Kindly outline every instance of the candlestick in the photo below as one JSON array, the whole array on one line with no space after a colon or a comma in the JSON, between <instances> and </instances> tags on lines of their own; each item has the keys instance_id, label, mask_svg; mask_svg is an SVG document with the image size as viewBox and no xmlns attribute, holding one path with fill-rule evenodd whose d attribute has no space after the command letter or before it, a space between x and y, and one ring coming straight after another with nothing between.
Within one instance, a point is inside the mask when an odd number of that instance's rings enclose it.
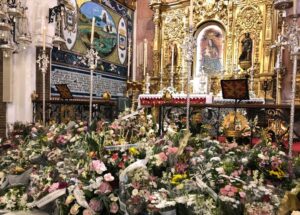
<instances>
[{"instance_id":1,"label":"candlestick","mask_svg":"<svg viewBox=\"0 0 300 215\"><path fill-rule=\"evenodd\" d=\"M293 0L293 14L296 15L297 13L297 0Z\"/></svg>"},{"instance_id":2,"label":"candlestick","mask_svg":"<svg viewBox=\"0 0 300 215\"><path fill-rule=\"evenodd\" d=\"M184 57L184 49L182 49L182 63L181 76L181 80L182 78L181 83L182 81L181 86L181 94L184 94L184 61L185 63L184 59L183 55Z\"/></svg>"},{"instance_id":3,"label":"candlestick","mask_svg":"<svg viewBox=\"0 0 300 215\"><path fill-rule=\"evenodd\" d=\"M147 67L147 39L144 39L144 69L143 74L145 78Z\"/></svg>"},{"instance_id":4,"label":"candlestick","mask_svg":"<svg viewBox=\"0 0 300 215\"><path fill-rule=\"evenodd\" d=\"M90 42L92 46L93 44L94 39L94 35L95 21L95 17L93 17L92 22L91 36Z\"/></svg>"},{"instance_id":5,"label":"candlestick","mask_svg":"<svg viewBox=\"0 0 300 215\"><path fill-rule=\"evenodd\" d=\"M171 68L171 85L170 83L171 87L173 87L173 83L174 69L174 43L172 46L172 53Z\"/></svg>"},{"instance_id":6,"label":"candlestick","mask_svg":"<svg viewBox=\"0 0 300 215\"><path fill-rule=\"evenodd\" d=\"M47 50L46 49L46 28L44 25L43 30L43 51Z\"/></svg>"},{"instance_id":7,"label":"candlestick","mask_svg":"<svg viewBox=\"0 0 300 215\"><path fill-rule=\"evenodd\" d=\"M146 89L145 93L148 94L150 93L150 83L151 85L150 81L150 77L148 73L146 75L146 82L145 83L146 87L145 85Z\"/></svg>"},{"instance_id":8,"label":"candlestick","mask_svg":"<svg viewBox=\"0 0 300 215\"><path fill-rule=\"evenodd\" d=\"M160 90L162 90L163 86L163 82L162 84L163 80L163 59L164 55L163 52L163 48L161 48L161 61L160 76Z\"/></svg>"}]
</instances>

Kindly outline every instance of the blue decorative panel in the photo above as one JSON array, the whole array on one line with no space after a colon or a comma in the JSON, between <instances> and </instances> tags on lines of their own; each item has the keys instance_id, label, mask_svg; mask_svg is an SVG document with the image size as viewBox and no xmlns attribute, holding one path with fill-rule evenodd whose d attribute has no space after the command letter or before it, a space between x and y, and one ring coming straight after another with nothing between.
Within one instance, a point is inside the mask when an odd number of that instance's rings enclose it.
<instances>
[{"instance_id":1,"label":"blue decorative panel","mask_svg":"<svg viewBox=\"0 0 300 215\"><path fill-rule=\"evenodd\" d=\"M52 65L51 78L51 95L55 97L59 95L55 86L55 84L59 84L63 83L67 85L75 98L80 98L84 99L89 97L90 81L90 72L85 70L78 69L66 67L59 65ZM106 75L95 72L93 75L93 95L94 99L100 99L103 92L109 89L113 97L124 93L126 89L126 79L122 78L111 76Z\"/></svg>"},{"instance_id":2,"label":"blue decorative panel","mask_svg":"<svg viewBox=\"0 0 300 215\"><path fill-rule=\"evenodd\" d=\"M50 77L51 83L51 99L59 96L54 84L67 84L71 91L75 99L79 99L88 100L90 85L90 72L88 66L82 63L82 59L86 54L91 45L90 43L91 29L91 21L94 16L96 20L94 39L94 45L99 54L100 58L93 77L94 91L93 93L94 99L100 99L103 91L109 91L113 97L124 95L126 88L128 49L128 38L133 38L133 16L134 12L121 4L114 0L92 0L71 0L74 10L67 8L66 14L66 18L63 24L63 37L68 42L59 49L53 47L52 54L52 65Z\"/></svg>"}]
</instances>

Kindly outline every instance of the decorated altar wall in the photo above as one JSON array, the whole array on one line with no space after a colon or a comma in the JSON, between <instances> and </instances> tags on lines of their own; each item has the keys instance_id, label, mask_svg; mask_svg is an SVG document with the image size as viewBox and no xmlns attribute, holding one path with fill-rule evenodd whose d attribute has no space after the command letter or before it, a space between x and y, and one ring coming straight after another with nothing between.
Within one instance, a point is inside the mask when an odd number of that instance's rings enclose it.
<instances>
[{"instance_id":1,"label":"decorated altar wall","mask_svg":"<svg viewBox=\"0 0 300 215\"><path fill-rule=\"evenodd\" d=\"M158 80L162 77L164 86L168 86L170 81L171 53L171 49L174 44L175 48L174 73L175 86L179 92L181 89L181 82L186 83L187 72L191 72L192 78L194 81L194 87L200 84L198 79L203 66L208 79L212 78L209 91L216 95L220 89L217 79L224 78L231 78L235 75L243 75L251 72L248 70L243 71L239 63L239 58L242 52L242 42L245 38L246 33L248 32L253 43L251 51L251 63L250 67L254 68L254 90L257 96L264 97L262 86L265 80L271 82L274 70L275 51L270 48L276 38L276 35L278 31L276 22L278 18L278 14L273 11L273 1L267 0L243 0L238 2L230 1L213 1L193 0L193 35L196 42L195 52L193 60L192 71L187 71L187 67L183 60L182 45L186 36L190 29L189 17L190 15L188 8L191 1L166 1L154 0L150 2L150 6L154 12L155 34L153 48L153 73L152 84L159 86ZM272 90L274 86L270 86L267 95L268 99L272 97ZM163 56L160 55L163 50Z\"/></svg>"},{"instance_id":2,"label":"decorated altar wall","mask_svg":"<svg viewBox=\"0 0 300 215\"><path fill-rule=\"evenodd\" d=\"M90 46L91 29L92 21L92 17L96 17L94 40L95 49L99 52L100 59L93 78L94 89L93 93L94 99L100 99L104 91L109 91L113 97L120 96L124 94L126 88L128 56L128 50L129 40L133 40L133 21L134 11L128 8L114 0L95 1L81 0L70 0L69 2L74 6L74 10L66 9L65 19L62 22L62 37L66 40L66 44L61 49L53 48L52 53L52 59L50 79L50 98L55 100L59 95L54 84L67 84L75 99L88 99L89 95L89 90L90 72L88 66L84 64L82 60Z\"/></svg>"}]
</instances>

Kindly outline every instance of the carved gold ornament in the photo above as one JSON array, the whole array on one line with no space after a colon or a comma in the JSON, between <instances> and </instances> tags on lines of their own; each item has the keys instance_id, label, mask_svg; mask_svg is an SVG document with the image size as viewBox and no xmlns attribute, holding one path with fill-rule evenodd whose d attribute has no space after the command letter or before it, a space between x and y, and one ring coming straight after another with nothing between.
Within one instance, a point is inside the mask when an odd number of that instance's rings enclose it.
<instances>
[{"instance_id":1,"label":"carved gold ornament","mask_svg":"<svg viewBox=\"0 0 300 215\"><path fill-rule=\"evenodd\" d=\"M227 1L219 0L221 1L211 0L210 1L204 0L199 0L194 2L194 14L198 15L195 17L199 17L203 19L208 19L213 18L217 16L219 17L223 17L227 15Z\"/></svg>"},{"instance_id":2,"label":"carved gold ornament","mask_svg":"<svg viewBox=\"0 0 300 215\"><path fill-rule=\"evenodd\" d=\"M245 116L241 113L232 111L233 112L231 112L225 116L222 125L223 129L226 135L227 136L236 137L242 134L241 133L241 132L247 129L249 129L249 123Z\"/></svg>"},{"instance_id":3,"label":"carved gold ornament","mask_svg":"<svg viewBox=\"0 0 300 215\"><path fill-rule=\"evenodd\" d=\"M241 32L242 33L241 31L246 32L260 31L262 28L262 24L263 18L260 10L259 9L252 6L247 6L243 8L242 8L238 14L237 19L237 30Z\"/></svg>"},{"instance_id":4,"label":"carved gold ornament","mask_svg":"<svg viewBox=\"0 0 300 215\"><path fill-rule=\"evenodd\" d=\"M177 40L184 37L185 33L184 28L184 23L183 18L185 15L184 10L180 9L175 10L169 11L165 14L164 15L165 19L164 20L164 32L165 39L173 40Z\"/></svg>"},{"instance_id":5,"label":"carved gold ornament","mask_svg":"<svg viewBox=\"0 0 300 215\"><path fill-rule=\"evenodd\" d=\"M192 28L194 39L196 39L198 30L209 23L218 23L224 31L223 62L224 78L229 78L236 74L234 71L237 67L239 63L238 56L240 55L241 39L244 34L248 32L253 40L252 62L257 69L255 73L255 86L259 86L259 80L263 80L264 77L273 73L274 57L270 54L269 45L273 43L273 38L276 38L277 30L277 16L273 9L273 0L235 0L231 1L225 0L193 0L193 19ZM167 68L170 63L171 52L169 48L170 44L177 44L179 48L177 57L178 63L174 69L176 75L174 83L174 87L178 89L182 89L182 77L187 77L188 68L184 68L184 72L178 72L181 67L186 64L187 54L183 54L181 43L184 44L184 39L190 33L189 22L189 5L190 1L174 1L150 0L150 6L154 13L153 20L155 27L155 33L153 49L153 72L155 79L151 80L158 86L158 77L162 77L162 86L169 86L170 80L170 73ZM198 70L196 62L200 60L197 53L193 53L193 56L188 58L189 60L193 59L193 68L190 74L195 75ZM261 96L263 93L260 87L255 87L256 95ZM162 49L164 54L162 58L159 56ZM248 64L242 68L249 68ZM159 68L161 64L163 69ZM161 59L164 61L160 64Z\"/></svg>"}]
</instances>

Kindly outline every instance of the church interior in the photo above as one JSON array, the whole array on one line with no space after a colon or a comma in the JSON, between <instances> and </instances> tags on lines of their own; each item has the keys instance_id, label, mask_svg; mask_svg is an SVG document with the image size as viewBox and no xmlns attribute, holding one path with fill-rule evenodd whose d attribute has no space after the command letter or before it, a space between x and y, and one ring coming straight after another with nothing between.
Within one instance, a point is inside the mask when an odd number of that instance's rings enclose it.
<instances>
[{"instance_id":1,"label":"church interior","mask_svg":"<svg viewBox=\"0 0 300 215\"><path fill-rule=\"evenodd\" d=\"M300 215L300 72L300 2L296 0L53 0L49 1L25 0L0 0L0 215L110 215Z\"/></svg>"}]
</instances>

